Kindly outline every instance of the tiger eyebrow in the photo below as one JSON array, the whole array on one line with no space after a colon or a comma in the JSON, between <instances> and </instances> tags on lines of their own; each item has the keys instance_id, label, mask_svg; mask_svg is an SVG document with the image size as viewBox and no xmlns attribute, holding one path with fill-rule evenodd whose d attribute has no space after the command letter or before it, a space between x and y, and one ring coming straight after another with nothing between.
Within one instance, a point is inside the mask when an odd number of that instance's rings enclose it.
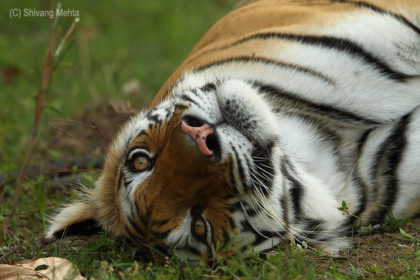
<instances>
[{"instance_id":1,"label":"tiger eyebrow","mask_svg":"<svg viewBox=\"0 0 420 280\"><path fill-rule=\"evenodd\" d=\"M120 168L119 171L117 183L117 188L118 192L120 190L122 185L124 185L124 176L122 170L122 168Z\"/></svg>"}]
</instances>

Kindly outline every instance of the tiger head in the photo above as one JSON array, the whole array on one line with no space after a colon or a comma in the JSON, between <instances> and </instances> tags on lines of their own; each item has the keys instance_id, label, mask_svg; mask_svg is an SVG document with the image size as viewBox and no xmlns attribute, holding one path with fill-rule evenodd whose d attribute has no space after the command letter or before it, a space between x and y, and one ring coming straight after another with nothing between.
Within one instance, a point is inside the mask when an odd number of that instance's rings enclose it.
<instances>
[{"instance_id":1,"label":"tiger head","mask_svg":"<svg viewBox=\"0 0 420 280\"><path fill-rule=\"evenodd\" d=\"M93 190L88 190L82 200L66 206L53 219L47 234L49 238L61 236L63 232L81 234L84 229L91 229L92 222L100 225L115 234L126 236L137 242L153 247L174 249L178 254L190 259L203 255L213 256L215 248L227 245L234 231L238 237L236 242L243 249L259 238L254 226L250 221L263 198L268 199L274 183L279 158L278 139L275 133L274 113L256 87L250 83L231 79L210 81L192 73L184 76L171 90L167 97L151 110L138 113L122 129L110 147L107 155L102 174ZM265 222L259 218L258 224Z\"/></svg>"}]
</instances>

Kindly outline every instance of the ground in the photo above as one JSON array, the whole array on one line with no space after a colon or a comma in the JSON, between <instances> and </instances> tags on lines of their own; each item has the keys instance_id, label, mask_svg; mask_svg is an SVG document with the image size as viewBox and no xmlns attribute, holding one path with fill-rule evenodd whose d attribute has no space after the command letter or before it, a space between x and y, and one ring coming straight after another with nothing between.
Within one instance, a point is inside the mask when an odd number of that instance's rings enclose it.
<instances>
[{"instance_id":1,"label":"ground","mask_svg":"<svg viewBox=\"0 0 420 280\"><path fill-rule=\"evenodd\" d=\"M81 21L75 34L73 43L55 70L51 87L46 93L46 106L36 151L19 203L18 212L12 219L12 225L0 230L0 263L12 264L19 260L51 256L59 256L71 260L85 276L100 279L136 279L140 278L177 279L219 278L226 279L315 279L319 278L336 279L362 278L415 279L420 277L420 220L399 220L392 218L380 229L373 231L366 227L354 238L353 247L337 256L327 256L312 250L302 249L292 244L285 244L277 250L264 255L256 255L247 259L231 256L221 257L211 263L189 266L181 264L174 258L157 261L147 249L134 247L124 239L113 237L106 233L88 238L73 237L47 245L42 245L41 240L47 224L46 219L60 203L71 200L80 183L91 187L97 177L106 146L121 124L133 113L146 106L165 79L182 60L207 28L219 17L233 7L235 1L208 0L198 1L179 0L120 2L118 6L98 5L88 1L62 2L63 7L80 10ZM0 16L0 25L5 27L0 34L0 80L2 92L0 98L0 226L8 217L15 188L15 175L22 162L31 129L34 107L34 95L39 87L40 71L48 38L48 18L29 18L13 19ZM18 1L5 0L0 3L0 10L8 12L12 8L48 9L49 1ZM65 17L60 24L65 30L72 20Z\"/></svg>"}]
</instances>

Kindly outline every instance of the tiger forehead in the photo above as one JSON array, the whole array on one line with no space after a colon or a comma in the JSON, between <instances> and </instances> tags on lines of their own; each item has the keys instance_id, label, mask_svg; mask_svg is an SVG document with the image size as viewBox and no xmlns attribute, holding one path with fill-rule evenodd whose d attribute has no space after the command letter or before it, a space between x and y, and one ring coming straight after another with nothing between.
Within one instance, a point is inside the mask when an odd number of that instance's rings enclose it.
<instances>
[{"instance_id":1,"label":"tiger forehead","mask_svg":"<svg viewBox=\"0 0 420 280\"><path fill-rule=\"evenodd\" d=\"M156 150L163 146L166 141L169 123L167 120L155 123L150 123L147 128L143 129L131 143L129 147L129 150L135 147L138 147L146 150L152 153L156 153Z\"/></svg>"},{"instance_id":2,"label":"tiger forehead","mask_svg":"<svg viewBox=\"0 0 420 280\"><path fill-rule=\"evenodd\" d=\"M156 153L158 149L162 148L165 144L168 138L169 133L172 127L178 123L182 114L189 107L182 105L172 105L165 108L157 108L149 112L146 116L147 124L144 128L140 130L136 137L131 143L129 147L129 150L135 147L139 147L144 149L152 153Z\"/></svg>"}]
</instances>

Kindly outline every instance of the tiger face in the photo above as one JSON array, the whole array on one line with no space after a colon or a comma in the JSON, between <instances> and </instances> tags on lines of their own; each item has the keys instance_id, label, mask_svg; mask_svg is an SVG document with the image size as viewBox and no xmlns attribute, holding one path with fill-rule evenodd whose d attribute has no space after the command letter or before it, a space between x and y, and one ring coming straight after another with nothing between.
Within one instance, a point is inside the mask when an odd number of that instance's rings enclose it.
<instances>
[{"instance_id":1,"label":"tiger face","mask_svg":"<svg viewBox=\"0 0 420 280\"><path fill-rule=\"evenodd\" d=\"M190 257L202 255L214 256L215 247L222 247L229 242L233 231L237 234L246 218L241 200L250 200L268 196L274 178L275 162L272 158L277 142L274 124L274 113L272 109L252 84L237 80L204 82L196 87L185 88L179 85L173 89L172 95L150 111L138 113L122 130L111 147L105 164L103 174L96 186L97 192L87 199L95 205L93 218L116 233L126 235L135 241L155 247L174 249L180 254L186 254ZM246 246L253 239L240 237L241 247ZM188 74L184 80L196 80L193 74ZM53 229L51 233L58 233L60 229Z\"/></svg>"},{"instance_id":2,"label":"tiger face","mask_svg":"<svg viewBox=\"0 0 420 280\"><path fill-rule=\"evenodd\" d=\"M271 109L252 85L240 81L228 80L209 83L193 88L175 88L173 95L150 111L142 114L134 120L136 135L124 140L127 144L127 149L118 152L124 158L118 180L114 182L117 188L128 235L140 239L145 243L157 247L174 248L178 251L186 251L191 255L214 255L216 245L223 246L229 241L232 231L241 227L237 225L238 218L234 215L242 195L254 195L253 191L265 196L273 178L273 165L266 151L272 149L276 142L276 138ZM267 175L261 177L259 168L266 170ZM123 130L122 135L128 135Z\"/></svg>"}]
</instances>

